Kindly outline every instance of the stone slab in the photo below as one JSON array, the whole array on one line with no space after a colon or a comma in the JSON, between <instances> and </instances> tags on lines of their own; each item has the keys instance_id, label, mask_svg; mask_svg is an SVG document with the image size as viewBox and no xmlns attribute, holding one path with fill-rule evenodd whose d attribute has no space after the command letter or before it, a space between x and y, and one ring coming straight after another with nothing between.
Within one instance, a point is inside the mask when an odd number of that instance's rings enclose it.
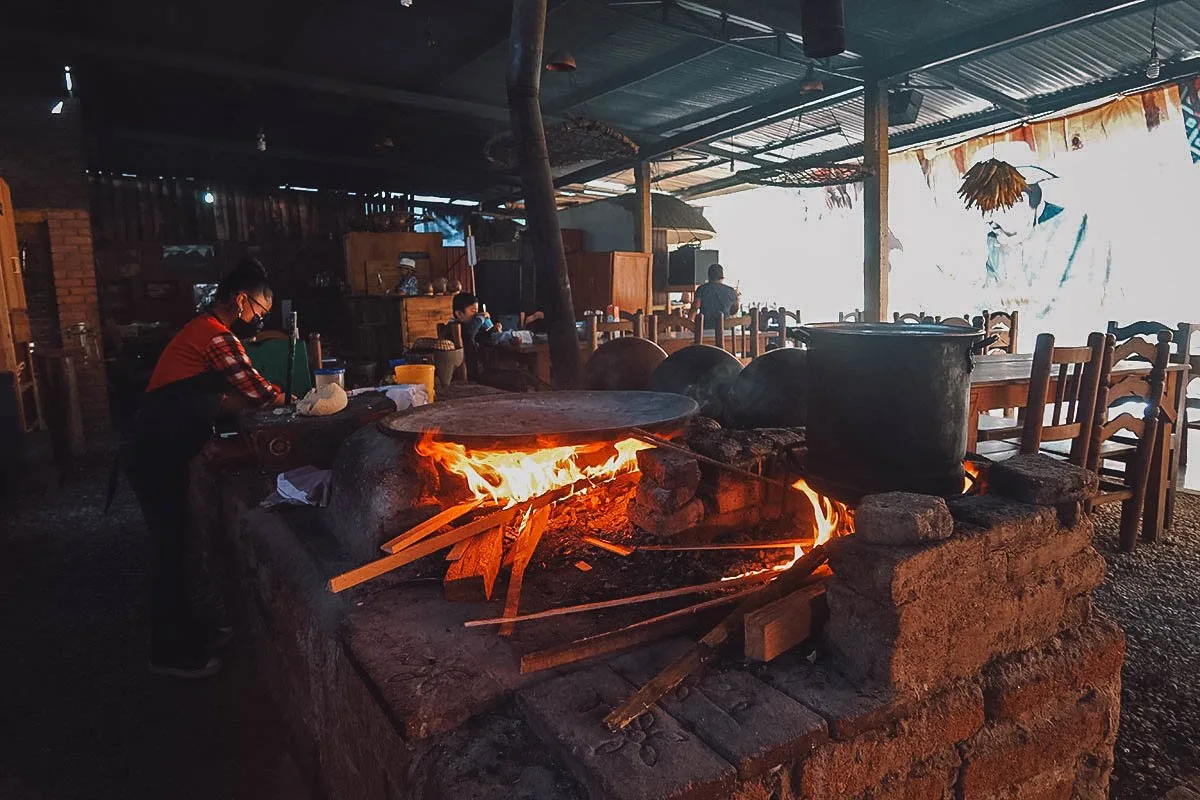
<instances>
[{"instance_id":1,"label":"stone slab","mask_svg":"<svg viewBox=\"0 0 1200 800\"><path fill-rule=\"evenodd\" d=\"M1083 501L1095 495L1098 489L1099 477L1090 471L1044 454L1033 453L1018 455L994 465L989 471L989 491L1021 502L1044 506L1055 506L1065 503Z\"/></svg>"},{"instance_id":2,"label":"stone slab","mask_svg":"<svg viewBox=\"0 0 1200 800\"><path fill-rule=\"evenodd\" d=\"M817 746L828 739L826 724L819 715L744 671L733 669L707 672L690 678L660 701L661 706L736 768L741 780L752 780L783 764L789 764L805 757ZM635 685L642 686L692 645L687 640L675 640L612 659L610 666Z\"/></svg>"},{"instance_id":3,"label":"stone slab","mask_svg":"<svg viewBox=\"0 0 1200 800\"><path fill-rule=\"evenodd\" d=\"M824 663L811 663L804 657L794 654L785 654L772 662L762 665L755 673L757 677L820 715L826 722L831 737L838 740L846 740L882 726L891 718L903 715L904 700L890 693L860 689Z\"/></svg>"},{"instance_id":4,"label":"stone slab","mask_svg":"<svg viewBox=\"0 0 1200 800\"><path fill-rule=\"evenodd\" d=\"M620 733L614 734L602 722L607 713L633 693L635 687L604 664L527 687L518 694L519 704L526 718L548 746L557 750L596 800L704 800L729 797L736 780L736 770L660 708L653 707Z\"/></svg>"},{"instance_id":5,"label":"stone slab","mask_svg":"<svg viewBox=\"0 0 1200 800\"><path fill-rule=\"evenodd\" d=\"M867 496L855 510L855 532L861 541L881 545L915 545L943 540L951 537L954 527L954 521L943 498L906 492L893 492Z\"/></svg>"},{"instance_id":6,"label":"stone slab","mask_svg":"<svg viewBox=\"0 0 1200 800\"><path fill-rule=\"evenodd\" d=\"M371 684L407 738L414 741L456 729L468 719L504 702L513 691L533 678L520 675L518 659L507 642L489 628L463 628L463 621L493 614L485 604L449 603L442 600L440 587L408 587L403 591L384 591L364 596L346 618L339 635L350 659Z\"/></svg>"},{"instance_id":7,"label":"stone slab","mask_svg":"<svg viewBox=\"0 0 1200 800\"><path fill-rule=\"evenodd\" d=\"M1015 546L1042 541L1059 525L1055 509L1016 501L992 494L980 496L960 496L947 499L947 505L956 522L956 535L962 537L983 537L987 551L1000 549L1005 550Z\"/></svg>"},{"instance_id":8,"label":"stone slab","mask_svg":"<svg viewBox=\"0 0 1200 800\"><path fill-rule=\"evenodd\" d=\"M836 581L880 602L893 605L902 605L923 597L949 597L976 592L984 574L984 542L980 536L957 536L936 544L917 546L885 546L859 541L857 535L836 540L829 549L830 565Z\"/></svg>"},{"instance_id":9,"label":"stone slab","mask_svg":"<svg viewBox=\"0 0 1200 800\"><path fill-rule=\"evenodd\" d=\"M654 448L637 451L637 460L643 479L660 488L670 489L687 488L694 492L700 481L699 463L695 458L670 450Z\"/></svg>"},{"instance_id":10,"label":"stone slab","mask_svg":"<svg viewBox=\"0 0 1200 800\"><path fill-rule=\"evenodd\" d=\"M631 522L639 528L653 535L661 537L671 537L696 526L704 517L704 503L698 498L694 498L677 510L668 512L656 507L647 507L635 499L628 507L628 514Z\"/></svg>"}]
</instances>

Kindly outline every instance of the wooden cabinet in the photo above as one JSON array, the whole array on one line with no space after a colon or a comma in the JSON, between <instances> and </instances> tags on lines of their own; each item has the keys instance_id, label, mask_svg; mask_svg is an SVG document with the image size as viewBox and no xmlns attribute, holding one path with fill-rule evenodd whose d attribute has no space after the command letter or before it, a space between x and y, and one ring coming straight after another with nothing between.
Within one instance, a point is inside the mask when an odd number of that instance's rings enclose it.
<instances>
[{"instance_id":1,"label":"wooden cabinet","mask_svg":"<svg viewBox=\"0 0 1200 800\"><path fill-rule=\"evenodd\" d=\"M452 295L441 295L443 296L409 297L401 299L401 328L404 347L409 347L415 339L424 337L437 338L437 324L449 321L452 316Z\"/></svg>"},{"instance_id":2,"label":"wooden cabinet","mask_svg":"<svg viewBox=\"0 0 1200 800\"><path fill-rule=\"evenodd\" d=\"M8 185L0 178L0 371L15 371L17 362L16 345L31 340L19 248L17 242L14 212Z\"/></svg>"},{"instance_id":3,"label":"wooden cabinet","mask_svg":"<svg viewBox=\"0 0 1200 800\"><path fill-rule=\"evenodd\" d=\"M400 279L399 260L405 257L413 259L416 263L418 279L430 279L447 276L448 267L441 234L395 232L386 233L352 232L344 236L347 280L351 293L358 295L383 295L394 288Z\"/></svg>"},{"instance_id":4,"label":"wooden cabinet","mask_svg":"<svg viewBox=\"0 0 1200 800\"><path fill-rule=\"evenodd\" d=\"M568 256L568 266L576 319L582 319L585 310L603 310L610 304L616 304L623 312L634 313L640 309L649 313L652 308L652 255L648 253L628 252L590 252L586 253L573 253Z\"/></svg>"},{"instance_id":5,"label":"wooden cabinet","mask_svg":"<svg viewBox=\"0 0 1200 800\"><path fill-rule=\"evenodd\" d=\"M349 307L354 337L354 349L358 357L384 365L387 360L399 357L417 338L437 336L437 324L449 321L452 316L452 299L451 295L406 297L387 295L383 296L350 296L345 301Z\"/></svg>"}]
</instances>

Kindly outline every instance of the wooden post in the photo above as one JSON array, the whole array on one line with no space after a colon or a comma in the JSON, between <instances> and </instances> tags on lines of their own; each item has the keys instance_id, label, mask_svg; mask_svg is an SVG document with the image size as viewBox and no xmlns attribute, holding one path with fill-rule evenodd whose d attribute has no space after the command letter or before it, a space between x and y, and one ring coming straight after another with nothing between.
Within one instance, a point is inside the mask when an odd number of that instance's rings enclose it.
<instances>
[{"instance_id":1,"label":"wooden post","mask_svg":"<svg viewBox=\"0 0 1200 800\"><path fill-rule=\"evenodd\" d=\"M576 334L574 306L555 199L555 194L540 106L540 82L543 65L543 46L548 0L514 0L510 37L510 57L506 85L518 169L524 191L525 213L534 255L539 301L545 314L553 382L556 388L571 388L580 381L580 355Z\"/></svg>"},{"instance_id":2,"label":"wooden post","mask_svg":"<svg viewBox=\"0 0 1200 800\"><path fill-rule=\"evenodd\" d=\"M637 200L634 223L634 250L649 255L646 272L645 300L643 310L648 312L653 310L654 276L652 206L651 179L651 163L646 161L639 161L635 166L635 186Z\"/></svg>"},{"instance_id":3,"label":"wooden post","mask_svg":"<svg viewBox=\"0 0 1200 800\"><path fill-rule=\"evenodd\" d=\"M865 195L864 218L864 311L867 322L883 322L888 310L888 259L889 251L888 196L888 88L886 80L868 78L865 88L864 148L864 164L871 172L864 182Z\"/></svg>"}]
</instances>

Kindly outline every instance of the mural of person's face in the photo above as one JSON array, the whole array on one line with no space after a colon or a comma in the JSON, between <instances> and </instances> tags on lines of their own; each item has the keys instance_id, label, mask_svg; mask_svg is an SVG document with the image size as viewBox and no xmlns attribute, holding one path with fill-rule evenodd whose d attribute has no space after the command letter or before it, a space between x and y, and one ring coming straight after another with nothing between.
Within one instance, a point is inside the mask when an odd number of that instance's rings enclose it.
<instances>
[{"instance_id":1,"label":"mural of person's face","mask_svg":"<svg viewBox=\"0 0 1200 800\"><path fill-rule=\"evenodd\" d=\"M1023 199L1011 208L996 210L987 215L986 221L991 231L995 233L997 242L1002 247L1010 247L1018 245L1027 240L1033 231L1037 215L1037 206L1027 192Z\"/></svg>"}]
</instances>

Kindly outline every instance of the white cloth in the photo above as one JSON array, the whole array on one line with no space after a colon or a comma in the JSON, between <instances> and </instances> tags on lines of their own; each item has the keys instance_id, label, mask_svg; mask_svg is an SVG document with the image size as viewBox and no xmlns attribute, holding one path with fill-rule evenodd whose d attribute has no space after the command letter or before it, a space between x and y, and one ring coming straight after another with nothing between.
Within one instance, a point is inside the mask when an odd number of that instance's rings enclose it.
<instances>
[{"instance_id":1,"label":"white cloth","mask_svg":"<svg viewBox=\"0 0 1200 800\"><path fill-rule=\"evenodd\" d=\"M414 407L426 405L430 402L427 390L424 384L399 384L376 387L369 387L351 390L348 394L352 396L368 392L378 392L386 395L396 406L397 410L406 410Z\"/></svg>"}]
</instances>

